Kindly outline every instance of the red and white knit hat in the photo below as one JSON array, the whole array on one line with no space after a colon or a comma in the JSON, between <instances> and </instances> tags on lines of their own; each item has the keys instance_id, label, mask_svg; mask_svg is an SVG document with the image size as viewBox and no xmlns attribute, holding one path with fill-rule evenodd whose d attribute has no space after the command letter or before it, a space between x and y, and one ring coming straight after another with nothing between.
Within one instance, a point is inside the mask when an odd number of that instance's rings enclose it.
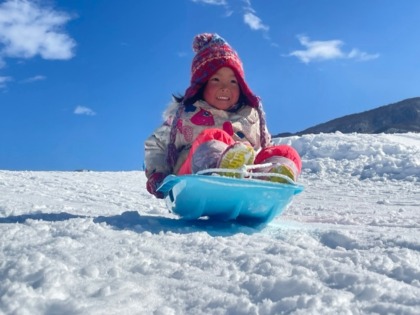
<instances>
[{"instance_id":1,"label":"red and white knit hat","mask_svg":"<svg viewBox=\"0 0 420 315\"><path fill-rule=\"evenodd\" d=\"M256 108L259 106L259 99L250 89L246 83L244 77L244 72L242 63L237 53L223 38L216 34L203 33L195 36L193 43L193 50L196 54L193 60L191 70L191 81L190 86L186 91L184 97L184 102L194 97L199 90L217 70L223 67L228 67L232 69L238 81L242 93L248 101L247 105Z\"/></svg>"}]
</instances>

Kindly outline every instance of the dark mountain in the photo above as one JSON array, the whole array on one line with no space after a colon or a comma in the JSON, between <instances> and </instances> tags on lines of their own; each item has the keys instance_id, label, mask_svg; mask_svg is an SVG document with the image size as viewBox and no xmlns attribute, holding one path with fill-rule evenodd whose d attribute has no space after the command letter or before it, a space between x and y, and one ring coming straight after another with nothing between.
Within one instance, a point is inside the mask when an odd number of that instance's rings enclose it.
<instances>
[{"instance_id":1,"label":"dark mountain","mask_svg":"<svg viewBox=\"0 0 420 315\"><path fill-rule=\"evenodd\" d=\"M288 133L284 133L276 136L304 135L303 134L331 133L338 131L345 133L366 133L370 134L383 133L395 133L420 132L420 97L408 99L396 103L384 106L371 110L360 113L349 115L326 122L309 128L294 134Z\"/></svg>"}]
</instances>

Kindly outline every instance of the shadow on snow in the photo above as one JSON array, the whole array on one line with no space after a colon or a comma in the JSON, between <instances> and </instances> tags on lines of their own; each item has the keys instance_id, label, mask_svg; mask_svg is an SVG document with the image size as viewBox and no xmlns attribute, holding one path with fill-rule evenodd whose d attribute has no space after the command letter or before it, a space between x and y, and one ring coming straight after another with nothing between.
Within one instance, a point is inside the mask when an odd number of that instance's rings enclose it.
<instances>
[{"instance_id":1,"label":"shadow on snow","mask_svg":"<svg viewBox=\"0 0 420 315\"><path fill-rule=\"evenodd\" d=\"M37 213L25 214L0 218L0 224L24 223L28 220L36 220L52 222L64 221L74 219L80 219L92 218L94 223L104 223L115 229L122 230L131 230L139 233L148 231L154 234L162 232L170 232L184 234L200 232L205 232L212 236L228 236L240 233L248 234L252 234L260 231L265 225L261 224L252 225L251 222L223 221L219 221L210 219L186 220L157 216L141 215L136 211L127 211L118 215L108 216L99 216L95 217L80 215L76 215L64 212L58 213Z\"/></svg>"}]
</instances>

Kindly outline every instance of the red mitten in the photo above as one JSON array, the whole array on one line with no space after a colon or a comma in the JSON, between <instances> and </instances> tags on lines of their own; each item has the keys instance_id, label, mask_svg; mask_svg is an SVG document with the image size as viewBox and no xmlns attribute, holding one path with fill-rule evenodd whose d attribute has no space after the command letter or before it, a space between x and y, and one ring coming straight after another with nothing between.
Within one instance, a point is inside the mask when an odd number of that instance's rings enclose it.
<instances>
[{"instance_id":1,"label":"red mitten","mask_svg":"<svg viewBox=\"0 0 420 315\"><path fill-rule=\"evenodd\" d=\"M156 172L158 173L153 173L148 179L146 185L147 191L155 196L160 199L163 199L164 197L162 192L158 192L156 191L158 187L159 187L166 176L162 173Z\"/></svg>"}]
</instances>

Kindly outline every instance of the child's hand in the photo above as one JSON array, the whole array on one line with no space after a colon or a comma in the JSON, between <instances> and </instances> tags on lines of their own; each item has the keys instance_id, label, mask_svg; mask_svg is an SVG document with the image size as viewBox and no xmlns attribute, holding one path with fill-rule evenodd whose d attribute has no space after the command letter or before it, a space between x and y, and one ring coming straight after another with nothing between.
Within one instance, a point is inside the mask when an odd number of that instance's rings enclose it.
<instances>
[{"instance_id":1,"label":"child's hand","mask_svg":"<svg viewBox=\"0 0 420 315\"><path fill-rule=\"evenodd\" d=\"M166 176L162 173L156 172L158 173L153 173L149 178L146 184L146 187L149 193L154 195L155 196L160 199L163 199L164 197L162 192L158 192L156 191L158 187L159 187L163 180Z\"/></svg>"}]
</instances>

